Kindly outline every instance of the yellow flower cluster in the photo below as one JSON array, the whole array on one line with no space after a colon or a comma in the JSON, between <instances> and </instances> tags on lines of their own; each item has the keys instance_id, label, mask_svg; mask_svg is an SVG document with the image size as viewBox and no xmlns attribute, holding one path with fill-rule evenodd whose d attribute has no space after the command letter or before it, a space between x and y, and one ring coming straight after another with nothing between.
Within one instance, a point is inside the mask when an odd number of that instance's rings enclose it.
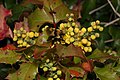
<instances>
[{"instance_id":1,"label":"yellow flower cluster","mask_svg":"<svg viewBox=\"0 0 120 80\"><path fill-rule=\"evenodd\" d=\"M49 73L49 77L48 80L60 80L60 78L58 78L62 75L62 71L60 70L55 66L54 67L55 62L51 62L50 59L47 59L45 63L39 67L43 69L43 71Z\"/></svg>"},{"instance_id":2,"label":"yellow flower cluster","mask_svg":"<svg viewBox=\"0 0 120 80\"><path fill-rule=\"evenodd\" d=\"M27 32L26 29L25 31L23 27L21 27L20 30L19 30L14 29L13 33L14 31L14 36L13 41L16 41L19 48L20 47L29 47L31 45L35 44L35 37L36 39L39 35L39 33L35 32Z\"/></svg>"},{"instance_id":3,"label":"yellow flower cluster","mask_svg":"<svg viewBox=\"0 0 120 80\"><path fill-rule=\"evenodd\" d=\"M91 45L91 41L96 39L96 38L100 36L101 35L97 32L102 31L103 31L103 27L102 27L98 24L100 24L100 21L98 20L95 22L91 22L91 26L87 28L84 27L80 28L78 26L73 17L75 16L72 14L68 14L66 15L68 18L68 22L66 23L61 23L59 29L62 33L62 37L61 35L62 40L59 42L62 44L69 44L73 43L75 46L79 46L80 47L86 52L91 52L92 50Z\"/></svg>"}]
</instances>

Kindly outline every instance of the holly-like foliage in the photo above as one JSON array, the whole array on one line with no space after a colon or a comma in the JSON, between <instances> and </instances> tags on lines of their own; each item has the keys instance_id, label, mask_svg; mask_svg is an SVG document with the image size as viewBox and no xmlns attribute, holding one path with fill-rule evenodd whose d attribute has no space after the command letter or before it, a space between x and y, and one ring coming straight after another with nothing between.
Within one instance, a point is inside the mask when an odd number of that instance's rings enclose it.
<instances>
[{"instance_id":1,"label":"holly-like foliage","mask_svg":"<svg viewBox=\"0 0 120 80\"><path fill-rule=\"evenodd\" d=\"M0 80L8 79L9 80L120 80L120 39L119 16L120 18L119 10L119 0L103 0L105 1L97 0L41 0L0 0L0 18L1 22L0 29Z\"/></svg>"}]
</instances>

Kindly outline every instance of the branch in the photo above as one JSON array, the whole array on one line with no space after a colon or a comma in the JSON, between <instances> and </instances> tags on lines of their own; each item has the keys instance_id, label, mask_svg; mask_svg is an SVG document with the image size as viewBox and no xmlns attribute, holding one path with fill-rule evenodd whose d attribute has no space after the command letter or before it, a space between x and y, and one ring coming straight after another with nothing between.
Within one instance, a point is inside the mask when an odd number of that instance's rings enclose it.
<instances>
[{"instance_id":1,"label":"branch","mask_svg":"<svg viewBox=\"0 0 120 80\"><path fill-rule=\"evenodd\" d=\"M118 18L110 22L105 24L104 26L106 27L110 25L115 23L116 22L120 20L120 18Z\"/></svg>"},{"instance_id":2,"label":"branch","mask_svg":"<svg viewBox=\"0 0 120 80\"><path fill-rule=\"evenodd\" d=\"M113 40L115 39L112 39L104 41L104 43L107 43L115 41Z\"/></svg>"},{"instance_id":3,"label":"branch","mask_svg":"<svg viewBox=\"0 0 120 80\"><path fill-rule=\"evenodd\" d=\"M92 14L97 11L103 8L109 4L107 3L103 5L89 12L89 14Z\"/></svg>"},{"instance_id":4,"label":"branch","mask_svg":"<svg viewBox=\"0 0 120 80\"><path fill-rule=\"evenodd\" d=\"M112 9L117 16L120 17L120 15L115 9L110 1L111 0L107 0Z\"/></svg>"}]
</instances>

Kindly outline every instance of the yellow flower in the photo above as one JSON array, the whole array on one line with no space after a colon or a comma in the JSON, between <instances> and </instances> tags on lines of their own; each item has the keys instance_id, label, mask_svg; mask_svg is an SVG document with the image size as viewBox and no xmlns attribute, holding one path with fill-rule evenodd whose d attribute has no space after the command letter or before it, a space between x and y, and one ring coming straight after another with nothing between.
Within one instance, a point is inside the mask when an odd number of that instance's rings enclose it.
<instances>
[{"instance_id":1,"label":"yellow flower","mask_svg":"<svg viewBox=\"0 0 120 80\"><path fill-rule=\"evenodd\" d=\"M28 34L30 38L33 38L34 36L34 32L29 32L29 34Z\"/></svg>"},{"instance_id":2,"label":"yellow flower","mask_svg":"<svg viewBox=\"0 0 120 80\"><path fill-rule=\"evenodd\" d=\"M75 42L73 43L76 47L77 46L79 42Z\"/></svg>"},{"instance_id":3,"label":"yellow flower","mask_svg":"<svg viewBox=\"0 0 120 80\"><path fill-rule=\"evenodd\" d=\"M91 35L91 39L93 40L97 37L95 35Z\"/></svg>"},{"instance_id":4,"label":"yellow flower","mask_svg":"<svg viewBox=\"0 0 120 80\"><path fill-rule=\"evenodd\" d=\"M79 28L75 28L74 31L76 33L80 32L79 31Z\"/></svg>"},{"instance_id":5,"label":"yellow flower","mask_svg":"<svg viewBox=\"0 0 120 80\"><path fill-rule=\"evenodd\" d=\"M22 47L22 45L18 45L18 47Z\"/></svg>"},{"instance_id":6,"label":"yellow flower","mask_svg":"<svg viewBox=\"0 0 120 80\"><path fill-rule=\"evenodd\" d=\"M68 38L67 40L66 38L65 43L70 44L70 40Z\"/></svg>"},{"instance_id":7,"label":"yellow flower","mask_svg":"<svg viewBox=\"0 0 120 80\"><path fill-rule=\"evenodd\" d=\"M71 12L70 16L74 16L73 12L72 14Z\"/></svg>"},{"instance_id":8,"label":"yellow flower","mask_svg":"<svg viewBox=\"0 0 120 80\"><path fill-rule=\"evenodd\" d=\"M46 63L49 63L51 61L48 59L47 58Z\"/></svg>"},{"instance_id":9,"label":"yellow flower","mask_svg":"<svg viewBox=\"0 0 120 80\"><path fill-rule=\"evenodd\" d=\"M65 25L68 27L71 27L71 24L69 22Z\"/></svg>"},{"instance_id":10,"label":"yellow flower","mask_svg":"<svg viewBox=\"0 0 120 80\"><path fill-rule=\"evenodd\" d=\"M87 31L88 29L88 32L92 32L93 30L93 28L92 27L88 27Z\"/></svg>"},{"instance_id":11,"label":"yellow flower","mask_svg":"<svg viewBox=\"0 0 120 80\"><path fill-rule=\"evenodd\" d=\"M60 28L58 29L63 30L64 28L64 24L62 22L60 25Z\"/></svg>"},{"instance_id":12,"label":"yellow flower","mask_svg":"<svg viewBox=\"0 0 120 80\"><path fill-rule=\"evenodd\" d=\"M86 28L82 28L81 30L84 34L86 32Z\"/></svg>"},{"instance_id":13,"label":"yellow flower","mask_svg":"<svg viewBox=\"0 0 120 80\"><path fill-rule=\"evenodd\" d=\"M98 27L95 25L91 27L95 28L93 29L96 29Z\"/></svg>"},{"instance_id":14,"label":"yellow flower","mask_svg":"<svg viewBox=\"0 0 120 80\"><path fill-rule=\"evenodd\" d=\"M69 29L68 27L68 32L72 32L73 30L73 28L71 26Z\"/></svg>"},{"instance_id":15,"label":"yellow flower","mask_svg":"<svg viewBox=\"0 0 120 80\"><path fill-rule=\"evenodd\" d=\"M97 26L97 29L101 28L99 27L101 26Z\"/></svg>"},{"instance_id":16,"label":"yellow flower","mask_svg":"<svg viewBox=\"0 0 120 80\"><path fill-rule=\"evenodd\" d=\"M74 42L74 38L72 36L70 39L70 42Z\"/></svg>"},{"instance_id":17,"label":"yellow flower","mask_svg":"<svg viewBox=\"0 0 120 80\"><path fill-rule=\"evenodd\" d=\"M17 37L20 37L22 35L19 33L17 33Z\"/></svg>"},{"instance_id":18,"label":"yellow flower","mask_svg":"<svg viewBox=\"0 0 120 80\"><path fill-rule=\"evenodd\" d=\"M97 24L95 22L91 22L91 26L95 26Z\"/></svg>"},{"instance_id":19,"label":"yellow flower","mask_svg":"<svg viewBox=\"0 0 120 80\"><path fill-rule=\"evenodd\" d=\"M22 38L25 38L27 36L24 34L22 34Z\"/></svg>"},{"instance_id":20,"label":"yellow flower","mask_svg":"<svg viewBox=\"0 0 120 80\"><path fill-rule=\"evenodd\" d=\"M100 26L99 31L103 31L103 27L101 27Z\"/></svg>"},{"instance_id":21,"label":"yellow flower","mask_svg":"<svg viewBox=\"0 0 120 80\"><path fill-rule=\"evenodd\" d=\"M34 36L37 37L39 36L39 33L35 32Z\"/></svg>"},{"instance_id":22,"label":"yellow flower","mask_svg":"<svg viewBox=\"0 0 120 80\"><path fill-rule=\"evenodd\" d=\"M62 73L62 71L61 70L57 70L57 75L61 75Z\"/></svg>"},{"instance_id":23,"label":"yellow flower","mask_svg":"<svg viewBox=\"0 0 120 80\"><path fill-rule=\"evenodd\" d=\"M88 52L92 52L92 48L90 47L88 47Z\"/></svg>"},{"instance_id":24,"label":"yellow flower","mask_svg":"<svg viewBox=\"0 0 120 80\"><path fill-rule=\"evenodd\" d=\"M66 17L70 16L68 15L70 14L66 14Z\"/></svg>"},{"instance_id":25,"label":"yellow flower","mask_svg":"<svg viewBox=\"0 0 120 80\"><path fill-rule=\"evenodd\" d=\"M45 67L43 69L44 72L48 71L48 69L49 68Z\"/></svg>"},{"instance_id":26,"label":"yellow flower","mask_svg":"<svg viewBox=\"0 0 120 80\"><path fill-rule=\"evenodd\" d=\"M52 67L52 71L56 71L57 69L57 67Z\"/></svg>"},{"instance_id":27,"label":"yellow flower","mask_svg":"<svg viewBox=\"0 0 120 80\"><path fill-rule=\"evenodd\" d=\"M22 46L23 44L23 46L27 46L27 42L23 42Z\"/></svg>"},{"instance_id":28,"label":"yellow flower","mask_svg":"<svg viewBox=\"0 0 120 80\"><path fill-rule=\"evenodd\" d=\"M14 36L13 41L17 41L17 36Z\"/></svg>"},{"instance_id":29,"label":"yellow flower","mask_svg":"<svg viewBox=\"0 0 120 80\"><path fill-rule=\"evenodd\" d=\"M66 34L65 33L66 38L70 38L70 35Z\"/></svg>"},{"instance_id":30,"label":"yellow flower","mask_svg":"<svg viewBox=\"0 0 120 80\"><path fill-rule=\"evenodd\" d=\"M70 35L73 36L74 34L74 32L70 32Z\"/></svg>"},{"instance_id":31,"label":"yellow flower","mask_svg":"<svg viewBox=\"0 0 120 80\"><path fill-rule=\"evenodd\" d=\"M23 31L24 30L22 26L20 29L20 31Z\"/></svg>"},{"instance_id":32,"label":"yellow flower","mask_svg":"<svg viewBox=\"0 0 120 80\"><path fill-rule=\"evenodd\" d=\"M95 33L95 36L98 37L101 35L99 33Z\"/></svg>"},{"instance_id":33,"label":"yellow flower","mask_svg":"<svg viewBox=\"0 0 120 80\"><path fill-rule=\"evenodd\" d=\"M100 24L100 21L98 20L97 19L96 24Z\"/></svg>"},{"instance_id":34,"label":"yellow flower","mask_svg":"<svg viewBox=\"0 0 120 80\"><path fill-rule=\"evenodd\" d=\"M72 26L75 26L76 25L74 21L72 24Z\"/></svg>"},{"instance_id":35,"label":"yellow flower","mask_svg":"<svg viewBox=\"0 0 120 80\"><path fill-rule=\"evenodd\" d=\"M91 42L89 41L88 40L87 46L91 46Z\"/></svg>"},{"instance_id":36,"label":"yellow flower","mask_svg":"<svg viewBox=\"0 0 120 80\"><path fill-rule=\"evenodd\" d=\"M84 47L81 42L78 42L78 47L79 45L82 49Z\"/></svg>"},{"instance_id":37,"label":"yellow flower","mask_svg":"<svg viewBox=\"0 0 120 80\"><path fill-rule=\"evenodd\" d=\"M88 52L88 47L84 47L84 51L87 52Z\"/></svg>"},{"instance_id":38,"label":"yellow flower","mask_svg":"<svg viewBox=\"0 0 120 80\"><path fill-rule=\"evenodd\" d=\"M13 31L15 35L17 32L18 31L14 29Z\"/></svg>"},{"instance_id":39,"label":"yellow flower","mask_svg":"<svg viewBox=\"0 0 120 80\"><path fill-rule=\"evenodd\" d=\"M45 29L49 27L47 24L44 28L45 28Z\"/></svg>"},{"instance_id":40,"label":"yellow flower","mask_svg":"<svg viewBox=\"0 0 120 80\"><path fill-rule=\"evenodd\" d=\"M60 78L55 79L58 80L60 80Z\"/></svg>"},{"instance_id":41,"label":"yellow flower","mask_svg":"<svg viewBox=\"0 0 120 80\"><path fill-rule=\"evenodd\" d=\"M30 47L30 45L28 43L26 47Z\"/></svg>"},{"instance_id":42,"label":"yellow flower","mask_svg":"<svg viewBox=\"0 0 120 80\"><path fill-rule=\"evenodd\" d=\"M68 20L71 21L74 19L70 17Z\"/></svg>"},{"instance_id":43,"label":"yellow flower","mask_svg":"<svg viewBox=\"0 0 120 80\"><path fill-rule=\"evenodd\" d=\"M80 41L84 44L87 44L88 40L87 39L83 39Z\"/></svg>"},{"instance_id":44,"label":"yellow flower","mask_svg":"<svg viewBox=\"0 0 120 80\"><path fill-rule=\"evenodd\" d=\"M19 40L18 39L17 44L22 44L23 42L23 40Z\"/></svg>"},{"instance_id":45,"label":"yellow flower","mask_svg":"<svg viewBox=\"0 0 120 80\"><path fill-rule=\"evenodd\" d=\"M53 80L53 78L48 78L48 80Z\"/></svg>"},{"instance_id":46,"label":"yellow flower","mask_svg":"<svg viewBox=\"0 0 120 80\"><path fill-rule=\"evenodd\" d=\"M55 75L54 76L53 78L57 78L59 76Z\"/></svg>"},{"instance_id":47,"label":"yellow flower","mask_svg":"<svg viewBox=\"0 0 120 80\"><path fill-rule=\"evenodd\" d=\"M26 30L23 30L23 33L26 33Z\"/></svg>"}]
</instances>

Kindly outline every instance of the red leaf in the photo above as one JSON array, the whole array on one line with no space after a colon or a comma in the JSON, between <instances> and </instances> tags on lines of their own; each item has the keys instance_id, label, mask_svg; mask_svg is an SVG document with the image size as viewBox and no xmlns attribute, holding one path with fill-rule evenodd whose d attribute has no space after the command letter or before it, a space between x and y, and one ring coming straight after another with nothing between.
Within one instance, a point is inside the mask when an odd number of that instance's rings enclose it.
<instances>
[{"instance_id":1,"label":"red leaf","mask_svg":"<svg viewBox=\"0 0 120 80\"><path fill-rule=\"evenodd\" d=\"M79 72L74 70L69 70L70 74L75 76L76 77L80 77L81 76Z\"/></svg>"},{"instance_id":2,"label":"red leaf","mask_svg":"<svg viewBox=\"0 0 120 80\"><path fill-rule=\"evenodd\" d=\"M6 9L6 8L3 7L3 5L0 5L0 23L1 21L0 28L0 40L5 39L3 38L11 36L12 38L12 31L11 30L6 23L6 22L5 18L10 15L11 15L11 11Z\"/></svg>"},{"instance_id":3,"label":"red leaf","mask_svg":"<svg viewBox=\"0 0 120 80\"><path fill-rule=\"evenodd\" d=\"M15 24L15 28L13 29L19 30L22 26L28 33L29 31L28 22L27 17L26 19L25 17L23 22L16 22Z\"/></svg>"},{"instance_id":4,"label":"red leaf","mask_svg":"<svg viewBox=\"0 0 120 80\"><path fill-rule=\"evenodd\" d=\"M7 44L6 46L1 49L3 50L16 50L16 47L12 44Z\"/></svg>"},{"instance_id":5,"label":"red leaf","mask_svg":"<svg viewBox=\"0 0 120 80\"><path fill-rule=\"evenodd\" d=\"M92 66L90 62L89 61L87 62L83 62L81 66L82 66L83 69L87 72L91 72L92 70Z\"/></svg>"}]
</instances>

